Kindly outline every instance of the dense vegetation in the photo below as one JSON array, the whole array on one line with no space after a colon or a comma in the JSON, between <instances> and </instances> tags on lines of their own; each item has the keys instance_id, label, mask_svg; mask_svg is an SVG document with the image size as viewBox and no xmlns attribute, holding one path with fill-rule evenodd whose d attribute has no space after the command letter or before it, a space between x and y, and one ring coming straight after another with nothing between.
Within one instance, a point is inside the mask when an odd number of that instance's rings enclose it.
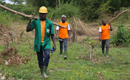
<instances>
[{"instance_id":1,"label":"dense vegetation","mask_svg":"<svg viewBox=\"0 0 130 80\"><path fill-rule=\"evenodd\" d=\"M75 7L79 9L81 11L79 12L78 10L77 13L78 11L80 16L81 15L82 15L82 19L92 21L94 19L98 19L101 14L104 13L113 13L118 10L120 10L121 7L129 7L130 5L130 1L128 0L37 0L37 4L34 0L27 0L27 4L31 3L31 4L36 6L39 7L43 5L47 6L48 7L56 8L58 7L62 9L63 9L62 7L67 4L64 3L72 4L70 5L72 6L68 8L67 6L67 10L68 9L72 7ZM73 11L76 9L71 9L73 13ZM68 12L70 11L65 10ZM60 1L60 6L59 4Z\"/></svg>"},{"instance_id":2,"label":"dense vegetation","mask_svg":"<svg viewBox=\"0 0 130 80\"><path fill-rule=\"evenodd\" d=\"M130 43L130 32L126 29L124 25L119 25L117 31L112 37L111 43L117 46L123 44L125 46L130 45L129 41Z\"/></svg>"},{"instance_id":3,"label":"dense vegetation","mask_svg":"<svg viewBox=\"0 0 130 80\"><path fill-rule=\"evenodd\" d=\"M69 15L69 17L72 17L74 15L81 18L86 21L91 21L95 19L97 19L104 13L106 14L113 13L118 10L120 10L121 7L129 7L130 5L130 1L128 0L36 0L38 1L30 0L9 0L14 2L14 5L17 5L18 8L17 9L15 8L16 10L28 13L28 14L34 12L32 13L36 13L39 8L39 7L43 6L50 7L49 10L49 12L51 12L50 16L51 16L53 12L53 16L55 16L52 18L56 18L63 13L67 15ZM25 4L23 7L22 2L26 2L26 6ZM0 2L0 3L5 4L1 2ZM26 8L24 7L25 5L26 7ZM0 0L3 1L5 0ZM18 7L19 6L21 7Z\"/></svg>"}]
</instances>

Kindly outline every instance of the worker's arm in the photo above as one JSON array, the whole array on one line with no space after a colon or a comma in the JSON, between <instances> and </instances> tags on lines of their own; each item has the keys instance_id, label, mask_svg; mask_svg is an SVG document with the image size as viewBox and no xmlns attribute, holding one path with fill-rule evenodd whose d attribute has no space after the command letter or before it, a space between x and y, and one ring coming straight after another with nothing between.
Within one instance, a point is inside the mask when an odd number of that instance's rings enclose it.
<instances>
[{"instance_id":1,"label":"worker's arm","mask_svg":"<svg viewBox=\"0 0 130 80\"><path fill-rule=\"evenodd\" d=\"M109 23L110 27L110 31L112 31L113 30L111 24L112 23Z\"/></svg>"},{"instance_id":2,"label":"worker's arm","mask_svg":"<svg viewBox=\"0 0 130 80\"><path fill-rule=\"evenodd\" d=\"M56 30L56 39L58 39L58 31L60 30Z\"/></svg>"},{"instance_id":3,"label":"worker's arm","mask_svg":"<svg viewBox=\"0 0 130 80\"><path fill-rule=\"evenodd\" d=\"M68 39L70 42L70 32L71 28L70 30L70 25L68 23Z\"/></svg>"},{"instance_id":4,"label":"worker's arm","mask_svg":"<svg viewBox=\"0 0 130 80\"><path fill-rule=\"evenodd\" d=\"M68 38L70 42L70 30L68 30Z\"/></svg>"},{"instance_id":5,"label":"worker's arm","mask_svg":"<svg viewBox=\"0 0 130 80\"><path fill-rule=\"evenodd\" d=\"M54 34L52 34L51 37L52 40L54 45L53 48L55 52L56 49L55 38Z\"/></svg>"},{"instance_id":6,"label":"worker's arm","mask_svg":"<svg viewBox=\"0 0 130 80\"><path fill-rule=\"evenodd\" d=\"M31 24L31 19L30 19L27 25L26 30L27 32L31 31L30 22Z\"/></svg>"},{"instance_id":7,"label":"worker's arm","mask_svg":"<svg viewBox=\"0 0 130 80\"><path fill-rule=\"evenodd\" d=\"M26 29L27 32L31 31L31 25L30 27L31 21L32 20L34 16L35 15L31 14L32 18L30 18L28 23Z\"/></svg>"},{"instance_id":8,"label":"worker's arm","mask_svg":"<svg viewBox=\"0 0 130 80\"><path fill-rule=\"evenodd\" d=\"M99 32L99 41L101 41L101 32Z\"/></svg>"},{"instance_id":9,"label":"worker's arm","mask_svg":"<svg viewBox=\"0 0 130 80\"><path fill-rule=\"evenodd\" d=\"M56 29L56 39L58 39L58 38L59 26L57 26Z\"/></svg>"}]
</instances>

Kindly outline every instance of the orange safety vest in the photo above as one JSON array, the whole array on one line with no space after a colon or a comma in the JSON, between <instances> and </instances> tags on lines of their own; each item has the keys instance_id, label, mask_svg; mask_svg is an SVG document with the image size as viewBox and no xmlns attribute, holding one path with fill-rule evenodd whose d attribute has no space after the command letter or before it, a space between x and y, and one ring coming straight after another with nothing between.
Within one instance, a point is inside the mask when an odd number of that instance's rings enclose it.
<instances>
[{"instance_id":1,"label":"orange safety vest","mask_svg":"<svg viewBox=\"0 0 130 80\"><path fill-rule=\"evenodd\" d=\"M100 26L102 31L101 34L101 39L103 40L110 39L110 33L109 26L111 25L106 24L106 26L102 25L103 26Z\"/></svg>"},{"instance_id":2,"label":"orange safety vest","mask_svg":"<svg viewBox=\"0 0 130 80\"><path fill-rule=\"evenodd\" d=\"M68 24L70 23L66 22L65 23L59 22L58 24L67 28L63 28L59 27L59 37L63 39L68 38Z\"/></svg>"}]
</instances>

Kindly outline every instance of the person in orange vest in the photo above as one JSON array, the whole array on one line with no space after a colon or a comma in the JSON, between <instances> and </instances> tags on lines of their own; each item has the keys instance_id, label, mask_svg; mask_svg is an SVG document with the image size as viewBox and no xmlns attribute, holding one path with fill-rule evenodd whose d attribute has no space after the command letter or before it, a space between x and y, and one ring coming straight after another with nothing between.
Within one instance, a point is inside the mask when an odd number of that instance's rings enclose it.
<instances>
[{"instance_id":1,"label":"person in orange vest","mask_svg":"<svg viewBox=\"0 0 130 80\"><path fill-rule=\"evenodd\" d=\"M103 18L102 23L104 25L100 26L99 31L99 40L101 41L102 47L102 52L104 57L104 49L106 43L106 57L108 57L109 47L110 33L111 30L112 32L112 28L110 23L108 24L106 24L106 20L104 19Z\"/></svg>"},{"instance_id":2,"label":"person in orange vest","mask_svg":"<svg viewBox=\"0 0 130 80\"><path fill-rule=\"evenodd\" d=\"M53 49L55 52L56 48L55 40L54 31L53 24L50 20L46 19L47 14L48 12L46 7L45 6L41 6L43 7L40 7L39 12L39 17L41 18L35 19L31 22L32 19L30 19L27 25L26 30L27 32L31 31L35 29L35 36L34 47L34 51L36 51L38 60L38 64L41 72L41 77L44 78L48 78L47 73L47 68L49 63L50 53L51 46L50 45L50 35L53 42L54 46L53 44ZM32 17L34 17L33 15L32 13ZM44 55L43 53L44 51Z\"/></svg>"},{"instance_id":3,"label":"person in orange vest","mask_svg":"<svg viewBox=\"0 0 130 80\"><path fill-rule=\"evenodd\" d=\"M70 42L70 26L68 22L66 22L66 15L62 15L62 20L61 18L62 21L58 23L60 25L65 27L67 28L62 28L58 26L56 28L56 39L60 38L59 39L60 47L60 57L62 57L63 49L63 42L64 44L64 59L67 59L67 45L68 39ZM59 36L58 34L59 31Z\"/></svg>"}]
</instances>

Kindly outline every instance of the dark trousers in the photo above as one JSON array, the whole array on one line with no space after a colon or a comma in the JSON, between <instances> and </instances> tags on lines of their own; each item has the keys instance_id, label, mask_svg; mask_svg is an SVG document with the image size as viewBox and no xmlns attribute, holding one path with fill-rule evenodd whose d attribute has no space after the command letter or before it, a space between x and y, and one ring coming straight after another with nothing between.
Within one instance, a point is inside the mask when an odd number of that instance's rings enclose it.
<instances>
[{"instance_id":1,"label":"dark trousers","mask_svg":"<svg viewBox=\"0 0 130 80\"><path fill-rule=\"evenodd\" d=\"M59 39L60 47L61 52L63 49L63 42L64 44L64 51L67 51L67 46L68 38L62 39L61 38Z\"/></svg>"},{"instance_id":2,"label":"dark trousers","mask_svg":"<svg viewBox=\"0 0 130 80\"><path fill-rule=\"evenodd\" d=\"M44 50L44 54L43 56L43 51L41 50L42 48L40 50L40 52L37 52L37 56L39 68L43 68L45 66L43 65L48 66L50 55L50 49L46 49ZM44 57L44 61L43 59Z\"/></svg>"},{"instance_id":3,"label":"dark trousers","mask_svg":"<svg viewBox=\"0 0 130 80\"><path fill-rule=\"evenodd\" d=\"M106 53L108 56L109 48L109 39L105 39L107 40L102 40L102 52L104 55L104 48L106 44Z\"/></svg>"}]
</instances>

